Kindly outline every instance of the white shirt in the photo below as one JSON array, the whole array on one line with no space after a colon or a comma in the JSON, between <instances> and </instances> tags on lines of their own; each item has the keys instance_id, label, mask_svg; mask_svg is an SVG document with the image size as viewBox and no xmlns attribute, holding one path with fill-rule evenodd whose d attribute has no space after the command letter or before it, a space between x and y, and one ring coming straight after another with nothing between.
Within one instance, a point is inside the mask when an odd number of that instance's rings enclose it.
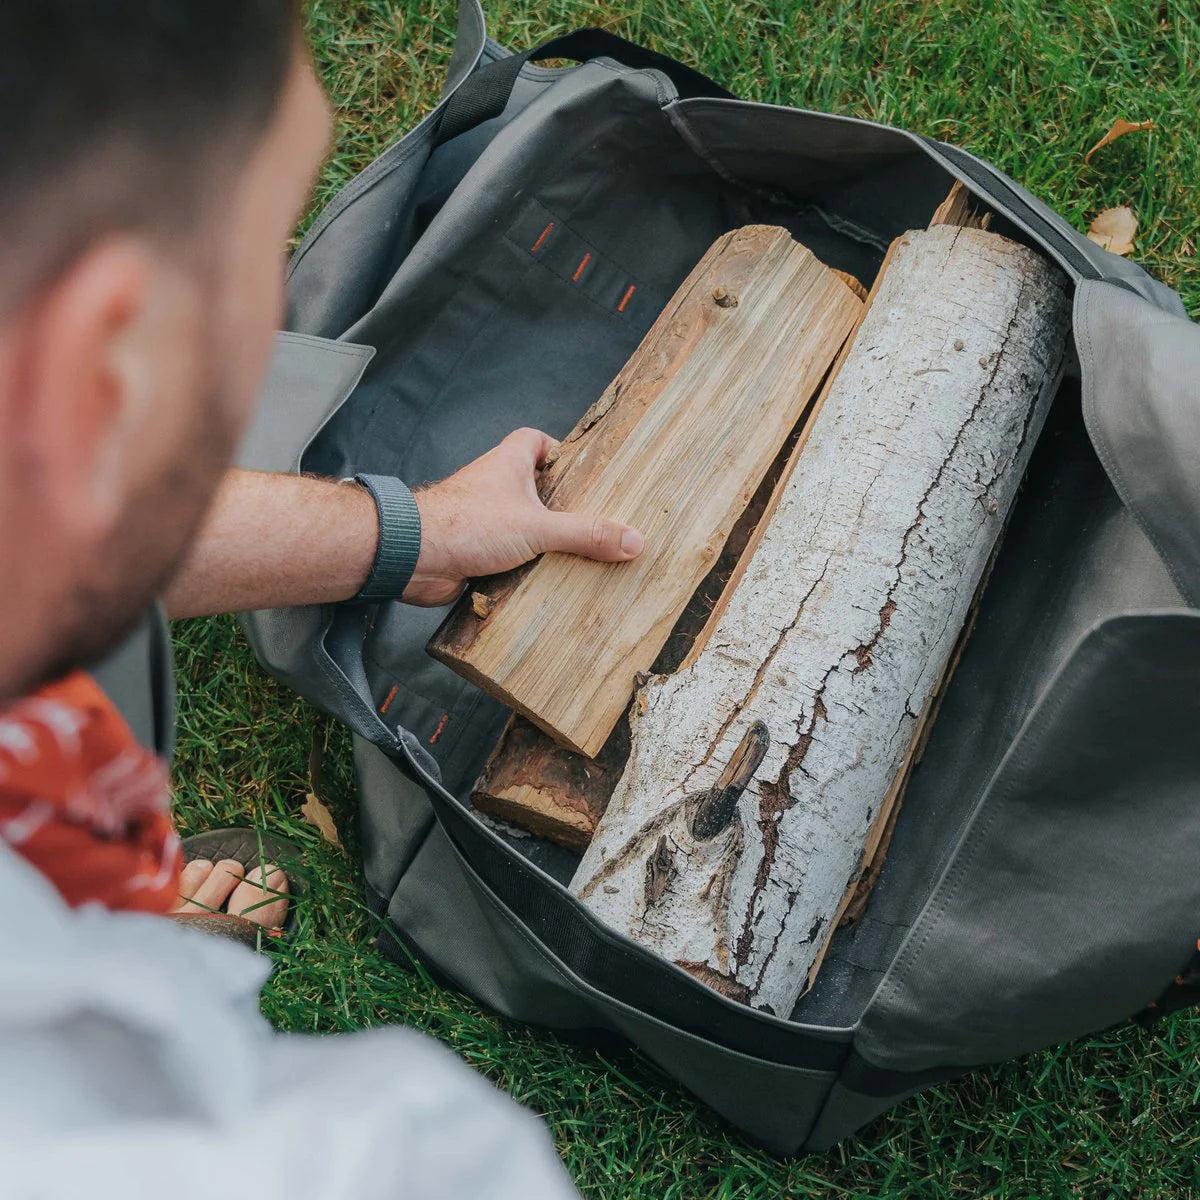
<instances>
[{"instance_id":1,"label":"white shirt","mask_svg":"<svg viewBox=\"0 0 1200 1200\"><path fill-rule=\"evenodd\" d=\"M212 1200L215 1195L262 1200L368 1200L374 1197L552 1200L576 1196L542 1125L432 1039L399 1027L320 1037L274 1033L257 1011L257 995L271 964L248 949L150 915L66 908L52 885L0 842L0 1198Z\"/></svg>"}]
</instances>

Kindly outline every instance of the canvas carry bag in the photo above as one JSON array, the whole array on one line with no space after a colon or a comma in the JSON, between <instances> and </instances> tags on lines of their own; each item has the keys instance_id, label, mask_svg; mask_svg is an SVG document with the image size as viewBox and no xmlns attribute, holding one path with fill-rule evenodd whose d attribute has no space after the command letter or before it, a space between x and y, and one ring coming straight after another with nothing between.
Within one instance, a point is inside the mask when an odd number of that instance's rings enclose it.
<instances>
[{"instance_id":1,"label":"canvas carry bag","mask_svg":"<svg viewBox=\"0 0 1200 1200\"><path fill-rule=\"evenodd\" d=\"M907 796L884 870L862 921L837 935L814 987L785 1018L742 1007L598 923L565 889L575 858L537 838L511 836L475 816L466 797L507 713L423 652L443 614L396 603L256 612L244 624L265 667L354 730L366 879L398 958L403 946L486 1005L514 1018L563 1029L604 1029L626 1037L733 1123L776 1152L825 1148L925 1084L1192 998L1186 985L1200 928L1200 610L1200 336L1175 294L1132 264L1103 252L1000 172L957 148L864 121L738 101L691 69L595 30L516 56L487 39L479 7L467 0L442 102L351 182L317 219L291 262L289 322L243 462L268 469L395 474L413 485L445 476L524 424L563 436L624 363L683 277L720 233L751 221L785 226L827 263L870 283L892 238L924 223L959 178L1002 232L1059 263L1074 287L1073 364L1041 438L973 632ZM553 255L529 252L550 221L559 230ZM567 270L586 252L595 265L580 287ZM554 56L580 64L547 70L533 60Z\"/></svg>"}]
</instances>

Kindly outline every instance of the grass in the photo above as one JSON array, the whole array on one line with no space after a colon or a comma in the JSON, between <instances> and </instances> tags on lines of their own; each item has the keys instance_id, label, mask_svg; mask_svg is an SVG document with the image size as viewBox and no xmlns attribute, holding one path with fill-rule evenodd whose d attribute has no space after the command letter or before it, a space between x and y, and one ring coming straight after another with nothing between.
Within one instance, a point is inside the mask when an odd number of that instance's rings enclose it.
<instances>
[{"instance_id":1,"label":"grass","mask_svg":"<svg viewBox=\"0 0 1200 1200\"><path fill-rule=\"evenodd\" d=\"M976 1073L913 1098L828 1154L782 1164L743 1141L636 1051L601 1051L496 1018L416 971L404 971L372 950L354 851L353 786L346 735L262 674L228 619L179 626L180 720L176 810L186 831L253 821L303 841L312 882L298 930L263 995L264 1013L281 1029L322 1032L398 1021L433 1034L548 1121L569 1170L586 1196L625 1197L1173 1197L1200 1194L1200 1018L1180 1013L1151 1033L1124 1028ZM1130 203L1141 219L1137 258L1182 293L1192 315L1199 313L1200 149L1195 76L1200 67L1200 12L1192 0L971 0L867 0L629 3L620 6L565 0L497 0L489 14L492 35L519 49L573 28L598 24L692 63L745 98L816 108L893 123L958 143L996 162L1082 229L1100 208ZM308 21L316 55L339 113L338 144L318 187L312 212L436 101L455 26L452 4L377 0L312 0ZM313 734L326 752L323 782L349 850L343 853L323 843L300 816ZM1117 141L1084 166L1083 153L1117 117L1155 120L1157 129Z\"/></svg>"}]
</instances>

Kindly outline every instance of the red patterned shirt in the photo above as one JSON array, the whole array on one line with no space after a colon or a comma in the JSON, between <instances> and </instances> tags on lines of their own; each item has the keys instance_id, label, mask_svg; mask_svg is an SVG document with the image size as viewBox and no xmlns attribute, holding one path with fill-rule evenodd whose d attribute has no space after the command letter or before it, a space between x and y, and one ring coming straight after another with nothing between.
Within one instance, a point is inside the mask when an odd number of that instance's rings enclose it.
<instances>
[{"instance_id":1,"label":"red patterned shirt","mask_svg":"<svg viewBox=\"0 0 1200 1200\"><path fill-rule=\"evenodd\" d=\"M164 913L177 904L181 863L179 840L170 817L167 775L162 761L139 743L111 701L91 677L80 671L0 709L0 837L50 879L69 904L98 903L108 908Z\"/></svg>"}]
</instances>

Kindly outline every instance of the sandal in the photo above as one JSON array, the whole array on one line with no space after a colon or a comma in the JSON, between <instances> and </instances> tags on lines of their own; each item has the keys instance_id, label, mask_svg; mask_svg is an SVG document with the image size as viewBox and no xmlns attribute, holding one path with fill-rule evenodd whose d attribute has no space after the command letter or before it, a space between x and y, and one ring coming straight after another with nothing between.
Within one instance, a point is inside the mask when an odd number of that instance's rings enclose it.
<instances>
[{"instance_id":1,"label":"sandal","mask_svg":"<svg viewBox=\"0 0 1200 1200\"><path fill-rule=\"evenodd\" d=\"M296 865L303 855L300 846L290 840L252 828L228 828L195 835L182 839L184 863L202 858L215 862L228 858L241 863L247 874L254 868L271 863L283 870L288 878L288 909L282 930L271 930L242 916L226 913L173 913L171 918L199 931L225 937L257 949L261 948L261 937L279 939L292 933L296 922L297 901L307 890L307 883Z\"/></svg>"}]
</instances>

